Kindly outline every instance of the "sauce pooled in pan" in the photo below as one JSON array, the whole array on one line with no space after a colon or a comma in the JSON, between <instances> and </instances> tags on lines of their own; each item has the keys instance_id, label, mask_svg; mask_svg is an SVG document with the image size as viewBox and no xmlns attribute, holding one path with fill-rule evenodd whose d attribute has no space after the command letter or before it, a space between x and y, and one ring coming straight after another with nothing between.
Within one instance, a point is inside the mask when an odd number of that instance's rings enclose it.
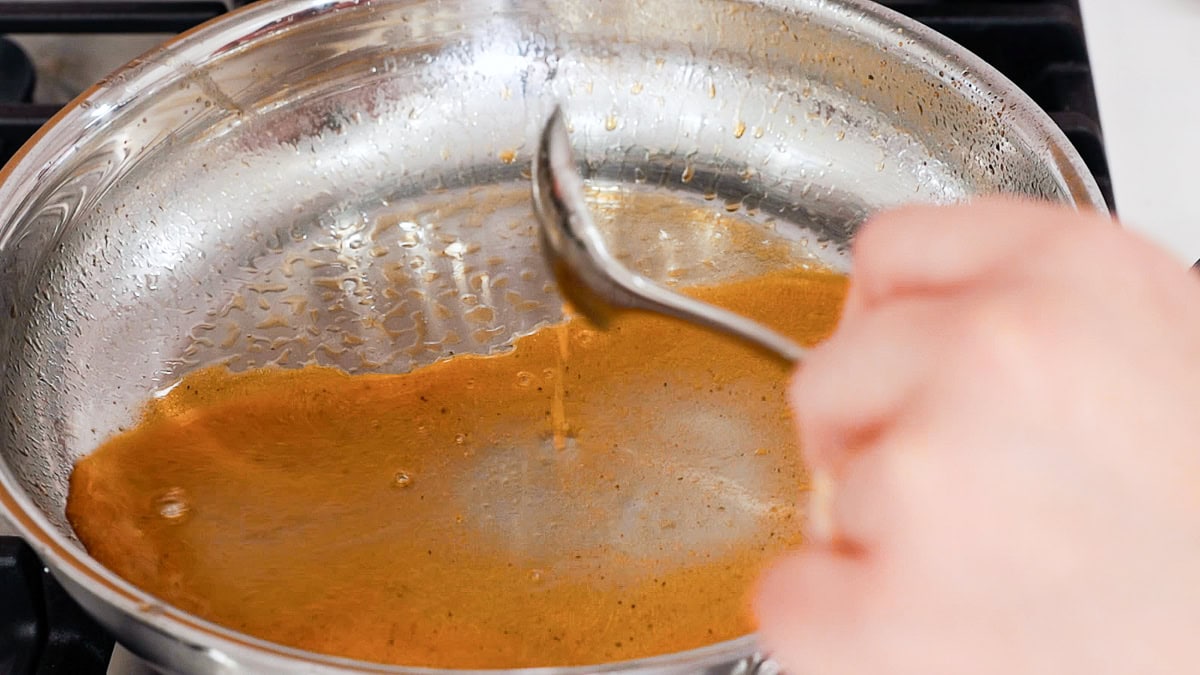
<instances>
[{"instance_id":1,"label":"sauce pooled in pan","mask_svg":"<svg viewBox=\"0 0 1200 675\"><path fill-rule=\"evenodd\" d=\"M367 661L448 668L496 668L603 663L685 650L750 633L747 592L767 560L799 542L801 522L795 506L806 481L785 400L788 366L734 339L665 318L631 311L616 316L606 332L576 318L516 340L513 350L493 356L460 355L401 375L349 375L329 368L265 369L236 374L218 367L189 374L166 395L149 403L141 421L80 461L71 478L67 516L89 552L119 575L163 600L224 626L285 645ZM808 345L832 332L847 285L843 275L800 270L692 290L691 294L762 321Z\"/></svg>"}]
</instances>

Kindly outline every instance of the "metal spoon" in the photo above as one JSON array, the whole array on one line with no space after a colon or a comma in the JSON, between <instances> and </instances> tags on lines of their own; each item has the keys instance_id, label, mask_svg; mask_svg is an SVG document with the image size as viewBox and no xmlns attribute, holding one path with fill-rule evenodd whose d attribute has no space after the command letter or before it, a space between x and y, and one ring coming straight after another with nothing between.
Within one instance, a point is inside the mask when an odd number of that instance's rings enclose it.
<instances>
[{"instance_id":1,"label":"metal spoon","mask_svg":"<svg viewBox=\"0 0 1200 675\"><path fill-rule=\"evenodd\" d=\"M603 326L606 320L603 303L616 307L637 308L675 317L747 340L790 362L801 361L805 349L788 338L750 319L678 293L626 268L609 251L588 210L583 191L583 181L576 167L561 109L557 107L544 127L533 163L533 201L543 244L561 280L567 276L564 290L583 313Z\"/></svg>"}]
</instances>

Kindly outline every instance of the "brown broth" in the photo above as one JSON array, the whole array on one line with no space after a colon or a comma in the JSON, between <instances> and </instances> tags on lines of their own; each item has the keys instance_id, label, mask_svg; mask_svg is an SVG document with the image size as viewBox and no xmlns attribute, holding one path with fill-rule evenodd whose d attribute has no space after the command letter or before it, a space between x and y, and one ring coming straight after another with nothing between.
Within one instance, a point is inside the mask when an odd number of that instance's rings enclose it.
<instances>
[{"instance_id":1,"label":"brown broth","mask_svg":"<svg viewBox=\"0 0 1200 675\"><path fill-rule=\"evenodd\" d=\"M800 518L793 505L807 482L785 403L788 366L732 339L670 319L634 312L616 315L605 332L577 318L516 340L513 350L492 356L461 355L400 375L350 375L329 368L265 369L237 374L215 367L188 375L169 394L148 403L141 421L78 462L72 477L66 514L88 551L117 574L165 601L230 628L285 645L376 662L451 668L490 668L590 664L676 652L736 637L753 631L746 594L768 558L800 542ZM810 345L833 331L847 285L843 275L798 270L688 292L762 321Z\"/></svg>"}]
</instances>

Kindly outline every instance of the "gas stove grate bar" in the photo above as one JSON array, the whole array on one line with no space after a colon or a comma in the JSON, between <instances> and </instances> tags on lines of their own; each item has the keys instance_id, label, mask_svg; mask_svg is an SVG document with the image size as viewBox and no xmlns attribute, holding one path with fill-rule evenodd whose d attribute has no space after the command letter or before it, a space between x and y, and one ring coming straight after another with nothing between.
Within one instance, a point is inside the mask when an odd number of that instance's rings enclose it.
<instances>
[{"instance_id":1,"label":"gas stove grate bar","mask_svg":"<svg viewBox=\"0 0 1200 675\"><path fill-rule=\"evenodd\" d=\"M226 12L228 8L222 0L204 0L173 2L158 0L123 0L119 1L89 0L47 2L43 0L11 0L0 2L0 34L15 33L127 33L150 32L181 32Z\"/></svg>"}]
</instances>

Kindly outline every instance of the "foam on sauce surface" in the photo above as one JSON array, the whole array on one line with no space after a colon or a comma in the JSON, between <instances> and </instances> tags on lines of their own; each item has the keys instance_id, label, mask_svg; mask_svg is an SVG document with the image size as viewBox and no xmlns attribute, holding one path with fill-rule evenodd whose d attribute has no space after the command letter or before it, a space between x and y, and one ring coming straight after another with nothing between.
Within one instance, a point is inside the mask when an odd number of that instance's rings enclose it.
<instances>
[{"instance_id":1,"label":"foam on sauce surface","mask_svg":"<svg viewBox=\"0 0 1200 675\"><path fill-rule=\"evenodd\" d=\"M349 375L331 368L262 369L236 374L220 367L197 371L147 406L142 421L79 462L72 476L67 515L88 551L117 574L165 601L230 628L285 645L376 662L451 668L491 668L601 663L680 651L750 633L747 591L769 558L800 542L798 491L807 485L784 396L788 367L742 343L671 319L633 312L618 315L604 332L577 318L516 340L513 350L492 356L461 355L400 375ZM844 276L810 269L690 290L693 295L749 315L811 345L832 332L847 285Z\"/></svg>"}]
</instances>

